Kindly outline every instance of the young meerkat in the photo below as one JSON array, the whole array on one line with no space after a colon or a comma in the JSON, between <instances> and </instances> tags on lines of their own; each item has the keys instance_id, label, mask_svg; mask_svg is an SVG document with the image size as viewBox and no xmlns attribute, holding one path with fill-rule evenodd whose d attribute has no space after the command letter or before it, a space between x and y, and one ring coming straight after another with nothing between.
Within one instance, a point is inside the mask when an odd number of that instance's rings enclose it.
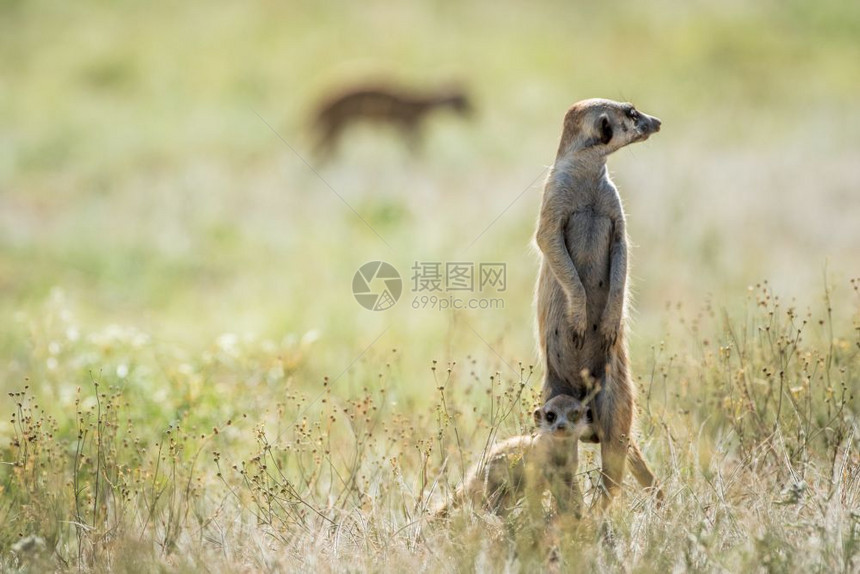
<instances>
[{"instance_id":1,"label":"young meerkat","mask_svg":"<svg viewBox=\"0 0 860 574\"><path fill-rule=\"evenodd\" d=\"M577 102L567 111L556 159L545 184L536 237L542 260L536 295L539 346L545 368L543 391L544 401L562 394L583 397L597 389L590 411L594 434L586 440L600 443L605 507L621 486L626 458L630 460L633 474L640 484L648 488L657 488L655 478L630 434L634 416L634 388L629 374L625 330L627 290L627 240L624 214L617 189L609 177L606 165L607 156L627 145L645 140L660 129L660 120L640 112L631 104L602 99L591 99Z\"/></svg>"},{"instance_id":2,"label":"young meerkat","mask_svg":"<svg viewBox=\"0 0 860 574\"><path fill-rule=\"evenodd\" d=\"M589 432L585 404L574 397L562 394L554 397L533 412L536 434L512 437L494 446L484 462L471 470L451 501L435 511L435 517L446 517L451 510L469 500L497 514L506 514L515 507L521 498L525 498L527 509L539 511L544 492L549 489L561 511L572 510L578 514L582 497L576 478L578 459L578 439Z\"/></svg>"}]
</instances>

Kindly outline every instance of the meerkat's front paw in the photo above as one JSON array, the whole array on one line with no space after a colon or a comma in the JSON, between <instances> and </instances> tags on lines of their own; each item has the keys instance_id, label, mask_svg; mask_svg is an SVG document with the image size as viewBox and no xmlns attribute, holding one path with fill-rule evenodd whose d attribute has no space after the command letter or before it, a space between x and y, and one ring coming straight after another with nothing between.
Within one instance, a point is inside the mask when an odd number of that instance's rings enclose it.
<instances>
[{"instance_id":1,"label":"meerkat's front paw","mask_svg":"<svg viewBox=\"0 0 860 574\"><path fill-rule=\"evenodd\" d=\"M609 352L616 344L621 327L621 322L604 317L601 322L600 329L602 350L605 352Z\"/></svg>"},{"instance_id":2,"label":"meerkat's front paw","mask_svg":"<svg viewBox=\"0 0 860 574\"><path fill-rule=\"evenodd\" d=\"M587 319L585 305L574 305L568 304L567 318L573 334L572 338L575 347L580 349L584 346L585 334L587 327Z\"/></svg>"}]
</instances>

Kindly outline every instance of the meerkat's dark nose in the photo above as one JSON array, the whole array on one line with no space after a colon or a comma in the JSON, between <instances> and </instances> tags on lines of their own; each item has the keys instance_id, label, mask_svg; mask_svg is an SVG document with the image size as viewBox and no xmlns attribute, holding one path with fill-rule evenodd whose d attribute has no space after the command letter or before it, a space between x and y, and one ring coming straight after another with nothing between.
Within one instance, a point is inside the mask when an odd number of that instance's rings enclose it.
<instances>
[{"instance_id":1,"label":"meerkat's dark nose","mask_svg":"<svg viewBox=\"0 0 860 574\"><path fill-rule=\"evenodd\" d=\"M656 133L660 131L662 121L655 117L651 118L652 127L652 131Z\"/></svg>"},{"instance_id":2,"label":"meerkat's dark nose","mask_svg":"<svg viewBox=\"0 0 860 574\"><path fill-rule=\"evenodd\" d=\"M557 429L560 430L566 430L567 426L566 423L565 423L562 422L557 424Z\"/></svg>"}]
</instances>

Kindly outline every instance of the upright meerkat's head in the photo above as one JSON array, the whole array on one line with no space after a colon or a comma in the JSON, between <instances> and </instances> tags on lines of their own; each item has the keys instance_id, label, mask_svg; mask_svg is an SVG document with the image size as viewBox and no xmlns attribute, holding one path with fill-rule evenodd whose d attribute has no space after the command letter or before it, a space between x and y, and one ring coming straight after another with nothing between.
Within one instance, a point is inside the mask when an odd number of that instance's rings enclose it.
<instances>
[{"instance_id":1,"label":"upright meerkat's head","mask_svg":"<svg viewBox=\"0 0 860 574\"><path fill-rule=\"evenodd\" d=\"M559 395L549 400L543 407L535 410L533 414L535 423L541 433L548 434L555 438L570 439L577 439L587 430L588 424L586 413L586 407L577 399L568 395Z\"/></svg>"},{"instance_id":2,"label":"upright meerkat's head","mask_svg":"<svg viewBox=\"0 0 860 574\"><path fill-rule=\"evenodd\" d=\"M661 122L658 118L647 115L639 111L631 103L622 103L604 99L588 99L576 103L570 107L564 118L564 125L557 156L557 160L567 155L587 150L605 156L629 144L646 140L652 134L660 130Z\"/></svg>"}]
</instances>

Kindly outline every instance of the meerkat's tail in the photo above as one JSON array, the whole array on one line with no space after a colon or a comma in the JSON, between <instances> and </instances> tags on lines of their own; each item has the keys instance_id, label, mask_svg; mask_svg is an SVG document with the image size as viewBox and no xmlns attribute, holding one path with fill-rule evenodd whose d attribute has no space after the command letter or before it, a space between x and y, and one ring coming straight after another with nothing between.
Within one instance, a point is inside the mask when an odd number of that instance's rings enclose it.
<instances>
[{"instance_id":1,"label":"meerkat's tail","mask_svg":"<svg viewBox=\"0 0 860 574\"><path fill-rule=\"evenodd\" d=\"M455 507L454 500L449 500L447 501L443 501L439 504L430 510L429 515L431 521L443 520L449 517L454 507Z\"/></svg>"},{"instance_id":2,"label":"meerkat's tail","mask_svg":"<svg viewBox=\"0 0 860 574\"><path fill-rule=\"evenodd\" d=\"M480 496L482 483L481 477L483 468L480 464L469 470L462 482L450 497L442 501L430 510L431 522L449 517L454 510L461 507L470 500L474 501Z\"/></svg>"},{"instance_id":3,"label":"meerkat's tail","mask_svg":"<svg viewBox=\"0 0 860 574\"><path fill-rule=\"evenodd\" d=\"M644 458L637 444L631 440L628 447L628 461L631 467L631 471L633 475L642 487L647 491L653 493L658 501L663 501L663 493L653 473Z\"/></svg>"},{"instance_id":4,"label":"meerkat's tail","mask_svg":"<svg viewBox=\"0 0 860 574\"><path fill-rule=\"evenodd\" d=\"M443 520L449 517L454 510L462 505L466 499L465 488L461 485L450 498L442 501L430 510L429 514L431 521Z\"/></svg>"}]
</instances>

